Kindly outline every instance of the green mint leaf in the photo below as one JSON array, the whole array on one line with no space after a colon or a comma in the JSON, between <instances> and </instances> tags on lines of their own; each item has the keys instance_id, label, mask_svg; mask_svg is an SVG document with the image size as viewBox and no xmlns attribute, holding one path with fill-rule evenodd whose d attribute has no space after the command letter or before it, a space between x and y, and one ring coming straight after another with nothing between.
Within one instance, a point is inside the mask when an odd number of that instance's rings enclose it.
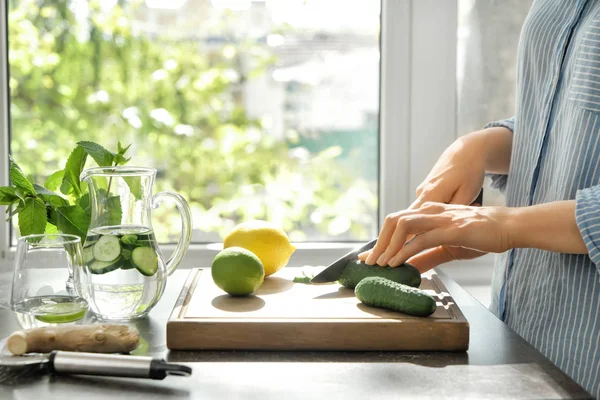
<instances>
[{"instance_id":1,"label":"green mint leaf","mask_svg":"<svg viewBox=\"0 0 600 400\"><path fill-rule=\"evenodd\" d=\"M85 150L87 154L93 158L99 166L103 167L108 166L112 166L114 159L114 154L106 149L102 146L96 143L87 141L81 141L76 143Z\"/></svg>"},{"instance_id":2,"label":"green mint leaf","mask_svg":"<svg viewBox=\"0 0 600 400\"><path fill-rule=\"evenodd\" d=\"M18 188L16 188L15 191L15 195L20 199L23 201L25 201L26 198L29 197L22 189Z\"/></svg>"},{"instance_id":3,"label":"green mint leaf","mask_svg":"<svg viewBox=\"0 0 600 400\"><path fill-rule=\"evenodd\" d=\"M59 197L61 196L55 192L54 192L43 186L38 184L35 184L33 185L37 195L60 196Z\"/></svg>"},{"instance_id":4,"label":"green mint leaf","mask_svg":"<svg viewBox=\"0 0 600 400\"><path fill-rule=\"evenodd\" d=\"M64 177L64 170L59 170L50 175L47 179L45 183L45 187L52 191L56 191L59 190Z\"/></svg>"},{"instance_id":5,"label":"green mint leaf","mask_svg":"<svg viewBox=\"0 0 600 400\"><path fill-rule=\"evenodd\" d=\"M104 188L101 187L97 189L95 193L95 198L98 203L100 203L104 202L108 194L107 190Z\"/></svg>"},{"instance_id":6,"label":"green mint leaf","mask_svg":"<svg viewBox=\"0 0 600 400\"><path fill-rule=\"evenodd\" d=\"M136 200L142 199L143 194L142 185L141 186L142 180L138 177L124 177L123 179L129 187L130 191Z\"/></svg>"},{"instance_id":7,"label":"green mint leaf","mask_svg":"<svg viewBox=\"0 0 600 400\"><path fill-rule=\"evenodd\" d=\"M3 186L5 187L0 187L0 205L8 205L12 203L14 201L18 199L18 196L16 195L15 188L8 186Z\"/></svg>"},{"instance_id":8,"label":"green mint leaf","mask_svg":"<svg viewBox=\"0 0 600 400\"><path fill-rule=\"evenodd\" d=\"M121 238L121 242L124 244L129 245L133 245L137 242L138 238L138 236L134 234L126 234Z\"/></svg>"},{"instance_id":9,"label":"green mint leaf","mask_svg":"<svg viewBox=\"0 0 600 400\"><path fill-rule=\"evenodd\" d=\"M130 144L125 147L124 148L119 140L117 145L118 149L118 154L120 155L124 155L128 150L131 146L133 144Z\"/></svg>"},{"instance_id":10,"label":"green mint leaf","mask_svg":"<svg viewBox=\"0 0 600 400\"><path fill-rule=\"evenodd\" d=\"M126 158L122 155L120 154L116 154L115 157L115 164L118 165L122 165L127 163L131 158Z\"/></svg>"},{"instance_id":11,"label":"green mint leaf","mask_svg":"<svg viewBox=\"0 0 600 400\"><path fill-rule=\"evenodd\" d=\"M46 203L56 208L57 207L68 205L67 200L63 198L59 195L38 184L34 184L34 187L39 198L40 198Z\"/></svg>"},{"instance_id":12,"label":"green mint leaf","mask_svg":"<svg viewBox=\"0 0 600 400\"><path fill-rule=\"evenodd\" d=\"M45 203L54 208L64 206L70 204L65 199L57 195L42 195L44 194L38 196L45 202Z\"/></svg>"},{"instance_id":13,"label":"green mint leaf","mask_svg":"<svg viewBox=\"0 0 600 400\"><path fill-rule=\"evenodd\" d=\"M84 209L88 209L90 206L90 195L91 194L87 193L83 195L75 202L80 206L80 207Z\"/></svg>"},{"instance_id":14,"label":"green mint leaf","mask_svg":"<svg viewBox=\"0 0 600 400\"><path fill-rule=\"evenodd\" d=\"M78 145L71 153L68 158L64 171L63 179L59 190L64 194L69 194L74 192L77 196L81 196L80 176L83 170L87 158L87 154L84 148Z\"/></svg>"},{"instance_id":15,"label":"green mint leaf","mask_svg":"<svg viewBox=\"0 0 600 400\"><path fill-rule=\"evenodd\" d=\"M15 187L22 190L26 195L31 196L35 196L35 191L33 186L31 182L27 178L21 169L11 158L9 173L10 180Z\"/></svg>"},{"instance_id":16,"label":"green mint leaf","mask_svg":"<svg viewBox=\"0 0 600 400\"><path fill-rule=\"evenodd\" d=\"M27 198L19 212L18 221L19 231L22 236L34 234L41 234L45 231L47 220L46 208L44 202L38 198Z\"/></svg>"},{"instance_id":17,"label":"green mint leaf","mask_svg":"<svg viewBox=\"0 0 600 400\"><path fill-rule=\"evenodd\" d=\"M56 234L60 233L57 227L53 224L49 222L46 224L45 233L48 234Z\"/></svg>"},{"instance_id":18,"label":"green mint leaf","mask_svg":"<svg viewBox=\"0 0 600 400\"><path fill-rule=\"evenodd\" d=\"M18 214L21 209L23 205L23 201L18 198L15 200L10 204L8 206L5 212L7 215L6 221L9 221L13 216Z\"/></svg>"},{"instance_id":19,"label":"green mint leaf","mask_svg":"<svg viewBox=\"0 0 600 400\"><path fill-rule=\"evenodd\" d=\"M76 205L59 207L53 212L53 219L55 219L57 223L57 228L63 233L76 235L80 237L82 241L85 240L90 221L90 214L82 208Z\"/></svg>"},{"instance_id":20,"label":"green mint leaf","mask_svg":"<svg viewBox=\"0 0 600 400\"><path fill-rule=\"evenodd\" d=\"M98 225L105 226L120 225L122 217L122 211L120 199L120 196L111 196L102 200L100 209L102 210L98 216Z\"/></svg>"},{"instance_id":21,"label":"green mint leaf","mask_svg":"<svg viewBox=\"0 0 600 400\"><path fill-rule=\"evenodd\" d=\"M50 212L47 212L47 220L48 224L50 224L56 226L58 225L57 218L56 207L55 209L51 209Z\"/></svg>"}]
</instances>

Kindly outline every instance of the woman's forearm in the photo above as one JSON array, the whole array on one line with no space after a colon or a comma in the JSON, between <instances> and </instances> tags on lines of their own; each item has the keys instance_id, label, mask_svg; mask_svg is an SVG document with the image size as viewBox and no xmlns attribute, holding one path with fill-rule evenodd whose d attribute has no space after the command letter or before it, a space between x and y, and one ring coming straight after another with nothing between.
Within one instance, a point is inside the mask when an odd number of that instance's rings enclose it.
<instances>
[{"instance_id":1,"label":"woman's forearm","mask_svg":"<svg viewBox=\"0 0 600 400\"><path fill-rule=\"evenodd\" d=\"M493 127L481 131L485 136L486 147L487 151L486 164L486 172L498 174L507 174L509 169L511 154L513 139L513 133L508 128L500 127Z\"/></svg>"},{"instance_id":2,"label":"woman's forearm","mask_svg":"<svg viewBox=\"0 0 600 400\"><path fill-rule=\"evenodd\" d=\"M575 216L576 200L567 200L548 203L532 206L511 209L511 215L508 220L511 243L510 247L537 248L557 252L573 254L587 254L588 252L577 225Z\"/></svg>"}]
</instances>

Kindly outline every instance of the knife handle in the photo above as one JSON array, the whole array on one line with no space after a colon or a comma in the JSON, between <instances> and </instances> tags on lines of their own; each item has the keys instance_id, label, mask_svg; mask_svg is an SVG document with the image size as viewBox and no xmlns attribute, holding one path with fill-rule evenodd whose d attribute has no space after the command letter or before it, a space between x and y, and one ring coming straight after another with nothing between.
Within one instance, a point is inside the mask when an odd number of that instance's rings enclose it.
<instances>
[{"instance_id":1,"label":"knife handle","mask_svg":"<svg viewBox=\"0 0 600 400\"><path fill-rule=\"evenodd\" d=\"M50 354L49 363L49 368L51 372L59 374L71 374L105 376L122 377L142 378L162 380L168 375L190 376L192 372L191 368L183 365L171 364L161 359L157 359L150 357L109 354L85 353L58 351L54 351Z\"/></svg>"}]
</instances>

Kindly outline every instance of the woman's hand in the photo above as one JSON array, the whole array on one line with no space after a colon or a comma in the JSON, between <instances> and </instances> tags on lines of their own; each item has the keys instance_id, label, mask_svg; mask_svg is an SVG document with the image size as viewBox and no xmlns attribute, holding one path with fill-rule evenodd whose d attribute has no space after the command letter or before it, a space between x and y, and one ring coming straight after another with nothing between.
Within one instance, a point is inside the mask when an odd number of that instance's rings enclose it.
<instances>
[{"instance_id":1,"label":"woman's hand","mask_svg":"<svg viewBox=\"0 0 600 400\"><path fill-rule=\"evenodd\" d=\"M509 129L501 127L495 127L465 135L454 142L442 155L424 181L419 186L416 191L417 199L408 209L416 209L426 202L433 202L468 205L475 199L482 187L485 172L507 173L510 162L510 154L512 146L512 133ZM423 272L445 262L462 259L470 259L478 257L485 253L455 246L440 246L413 258L408 261ZM378 240L376 246L370 251L360 254L358 258L369 264L379 263L379 259L387 249L388 244ZM385 236L386 231L393 229L387 221L388 227L384 226L379 237ZM393 220L395 214L391 214L386 220Z\"/></svg>"},{"instance_id":2,"label":"woman's hand","mask_svg":"<svg viewBox=\"0 0 600 400\"><path fill-rule=\"evenodd\" d=\"M388 215L379 236L377 244L386 250L379 254L374 251L367 257L366 262L381 265L397 266L423 251L441 246L458 246L483 252L502 252L511 248L512 242L510 227L513 209L502 207L479 207L427 202L418 209L410 209ZM408 239L415 235L413 239L406 243Z\"/></svg>"},{"instance_id":3,"label":"woman's hand","mask_svg":"<svg viewBox=\"0 0 600 400\"><path fill-rule=\"evenodd\" d=\"M388 216L379 237L378 242L385 251L378 255L373 251L368 257L378 257L374 260L380 265L398 266L423 251L441 246L455 246L481 252L503 252L516 247L533 247L557 252L583 254L588 253L575 220L575 200L569 200L519 208L493 207L479 207L433 203L425 203L420 209L409 209ZM417 235L407 244L407 237Z\"/></svg>"},{"instance_id":4,"label":"woman's hand","mask_svg":"<svg viewBox=\"0 0 600 400\"><path fill-rule=\"evenodd\" d=\"M410 208L417 208L426 202L435 202L467 205L471 204L479 193L483 184L485 172L502 173L508 173L512 143L512 133L509 129L501 127L494 127L468 134L459 138L445 150L423 182L418 187L416 191L417 198Z\"/></svg>"},{"instance_id":5,"label":"woman's hand","mask_svg":"<svg viewBox=\"0 0 600 400\"><path fill-rule=\"evenodd\" d=\"M426 202L434 202L460 204L469 205L480 192L484 179L486 155L486 131L479 131L464 136L458 139L445 150L423 182L416 189L416 199L410 208L417 208Z\"/></svg>"}]
</instances>

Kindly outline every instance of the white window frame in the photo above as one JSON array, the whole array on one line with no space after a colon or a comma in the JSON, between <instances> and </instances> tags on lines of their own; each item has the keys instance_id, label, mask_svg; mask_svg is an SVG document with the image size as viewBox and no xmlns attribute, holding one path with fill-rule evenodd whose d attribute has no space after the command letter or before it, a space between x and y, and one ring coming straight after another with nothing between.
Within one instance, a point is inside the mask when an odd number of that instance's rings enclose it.
<instances>
[{"instance_id":1,"label":"white window frame","mask_svg":"<svg viewBox=\"0 0 600 400\"><path fill-rule=\"evenodd\" d=\"M457 0L382 0L380 103L380 162L379 217L380 223L387 214L407 207L413 198L415 190L444 149L456 138L456 58ZM9 113L8 109L7 32L7 2L2 1L0 8L0 185L8 185ZM297 243L297 250L290 262L290 266L315 265L326 265L357 245L357 243L313 243ZM183 268L208 266L221 244L208 245L192 245L182 264ZM9 225L4 219L4 207L0 207L0 271L10 268L15 250L10 246ZM163 251L168 252L174 246L163 246Z\"/></svg>"}]
</instances>

